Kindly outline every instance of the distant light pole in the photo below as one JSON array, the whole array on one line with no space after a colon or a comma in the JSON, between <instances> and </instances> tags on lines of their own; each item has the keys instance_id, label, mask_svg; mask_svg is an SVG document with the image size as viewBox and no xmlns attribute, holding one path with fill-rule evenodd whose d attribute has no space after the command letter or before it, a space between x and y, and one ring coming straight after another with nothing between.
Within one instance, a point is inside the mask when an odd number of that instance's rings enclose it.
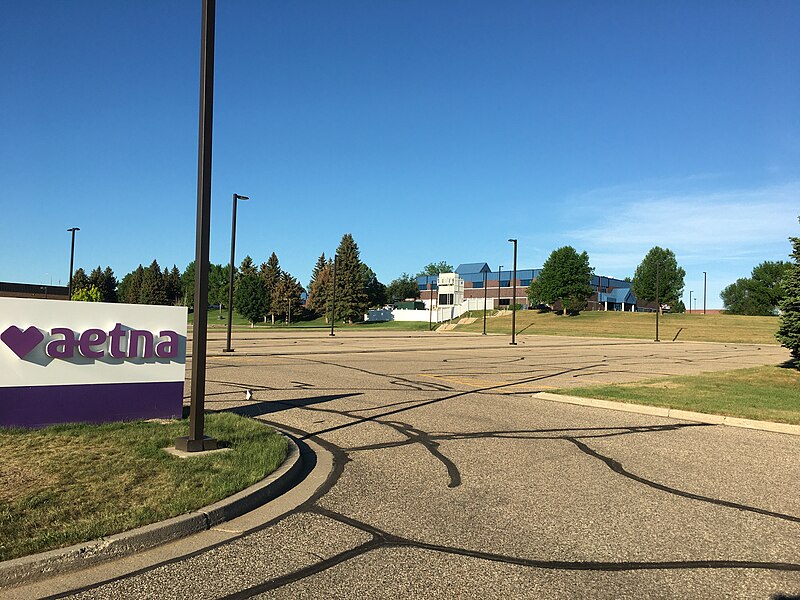
<instances>
[{"instance_id":1,"label":"distant light pole","mask_svg":"<svg viewBox=\"0 0 800 600\"><path fill-rule=\"evenodd\" d=\"M431 275L426 275L426 284L430 291L429 308L429 331L432 331L432 320L433 298L434 297L433 290L433 284L430 280Z\"/></svg>"},{"instance_id":2,"label":"distant light pole","mask_svg":"<svg viewBox=\"0 0 800 600\"><path fill-rule=\"evenodd\" d=\"M703 313L705 316L706 312L706 304L707 282L707 272L703 271L704 276L704 280L703 301Z\"/></svg>"},{"instance_id":3,"label":"distant light pole","mask_svg":"<svg viewBox=\"0 0 800 600\"><path fill-rule=\"evenodd\" d=\"M692 296L693 292L694 291L690 290L689 295L689 314L693 313L692 312Z\"/></svg>"},{"instance_id":4,"label":"distant light pole","mask_svg":"<svg viewBox=\"0 0 800 600\"><path fill-rule=\"evenodd\" d=\"M70 271L68 287L68 300L71 300L72 296L72 284L74 261L75 233L81 229L80 228L74 227L67 230L69 232L71 232L71 241L70 264Z\"/></svg>"},{"instance_id":5,"label":"distant light pole","mask_svg":"<svg viewBox=\"0 0 800 600\"><path fill-rule=\"evenodd\" d=\"M513 276L512 274L513 282L512 305L512 340L509 345L516 345L515 336L516 306L516 300L517 258L517 239L509 239L508 241L513 244Z\"/></svg>"},{"instance_id":6,"label":"distant light pole","mask_svg":"<svg viewBox=\"0 0 800 600\"><path fill-rule=\"evenodd\" d=\"M232 217L231 250L229 269L228 317L227 328L227 342L226 347L222 352L233 352L231 345L233 306L234 270L235 250L236 225L237 211L237 200L249 200L249 197L240 195L234 193L232 197ZM197 307L195 307L195 312L197 311Z\"/></svg>"},{"instance_id":7,"label":"distant light pole","mask_svg":"<svg viewBox=\"0 0 800 600\"><path fill-rule=\"evenodd\" d=\"M329 336L331 337L335 337L334 329L335 317L336 286L337 271L338 257L338 253L334 255L333 276L333 288L331 306L331 330Z\"/></svg>"},{"instance_id":8,"label":"distant light pole","mask_svg":"<svg viewBox=\"0 0 800 600\"><path fill-rule=\"evenodd\" d=\"M486 335L486 329L487 307L487 292L488 274L488 270L484 269L483 277L484 297L483 320L483 335Z\"/></svg>"},{"instance_id":9,"label":"distant light pole","mask_svg":"<svg viewBox=\"0 0 800 600\"><path fill-rule=\"evenodd\" d=\"M199 116L198 139L198 167L194 307L196 317L198 309L205 313L208 305L208 282L210 225L212 146L215 19L215 0L203 0L202 6ZM204 434L204 403L206 375L207 328L204 319L199 324L197 318L193 329L190 392L189 436L177 438L175 445L178 450L192 452L217 449L218 441Z\"/></svg>"},{"instance_id":10,"label":"distant light pole","mask_svg":"<svg viewBox=\"0 0 800 600\"><path fill-rule=\"evenodd\" d=\"M498 310L500 309L501 291L502 266L503 265L499 265L498 270Z\"/></svg>"},{"instance_id":11,"label":"distant light pole","mask_svg":"<svg viewBox=\"0 0 800 600\"><path fill-rule=\"evenodd\" d=\"M656 266L656 311L655 334L655 342L660 342L659 335L659 318L660 310L659 287L660 265L657 261Z\"/></svg>"}]
</instances>

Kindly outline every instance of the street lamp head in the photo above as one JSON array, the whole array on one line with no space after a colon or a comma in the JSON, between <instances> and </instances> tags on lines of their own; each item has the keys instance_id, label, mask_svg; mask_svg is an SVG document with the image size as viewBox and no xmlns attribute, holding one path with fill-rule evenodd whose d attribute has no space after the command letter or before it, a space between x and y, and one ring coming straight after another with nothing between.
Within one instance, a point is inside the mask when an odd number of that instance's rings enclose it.
<instances>
[{"instance_id":1,"label":"street lamp head","mask_svg":"<svg viewBox=\"0 0 800 600\"><path fill-rule=\"evenodd\" d=\"M511 238L507 240L510 242L515 243L517 242L517 239L516 239Z\"/></svg>"},{"instance_id":2,"label":"street lamp head","mask_svg":"<svg viewBox=\"0 0 800 600\"><path fill-rule=\"evenodd\" d=\"M234 193L234 197L238 200L249 200L250 198L246 196L235 194Z\"/></svg>"},{"instance_id":3,"label":"street lamp head","mask_svg":"<svg viewBox=\"0 0 800 600\"><path fill-rule=\"evenodd\" d=\"M72 227L74 228L70 228L66 231L71 232L80 231L80 228L76 227Z\"/></svg>"}]
</instances>

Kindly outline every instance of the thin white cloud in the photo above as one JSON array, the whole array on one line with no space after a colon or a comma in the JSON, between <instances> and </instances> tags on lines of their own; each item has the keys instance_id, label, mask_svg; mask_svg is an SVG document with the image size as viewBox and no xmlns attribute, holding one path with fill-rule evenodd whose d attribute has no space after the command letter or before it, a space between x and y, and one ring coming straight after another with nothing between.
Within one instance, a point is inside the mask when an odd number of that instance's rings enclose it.
<instances>
[{"instance_id":1,"label":"thin white cloud","mask_svg":"<svg viewBox=\"0 0 800 600\"><path fill-rule=\"evenodd\" d=\"M649 191L624 189L596 191L586 195L591 198L590 206L602 205L603 209L592 224L568 232L569 237L595 249L594 258L606 254L610 264L623 264L623 254L628 256L645 251L655 245L670 248L685 259L714 256L714 261L751 257L785 243L788 236L797 234L797 217L800 212L800 182L754 189L680 194L660 193Z\"/></svg>"}]
</instances>

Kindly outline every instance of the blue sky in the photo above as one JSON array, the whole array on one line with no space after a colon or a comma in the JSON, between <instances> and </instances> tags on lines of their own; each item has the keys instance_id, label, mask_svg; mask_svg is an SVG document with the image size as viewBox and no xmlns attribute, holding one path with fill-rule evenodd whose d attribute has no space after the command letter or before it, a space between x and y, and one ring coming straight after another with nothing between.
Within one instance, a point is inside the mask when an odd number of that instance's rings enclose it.
<instances>
[{"instance_id":1,"label":"blue sky","mask_svg":"<svg viewBox=\"0 0 800 600\"><path fill-rule=\"evenodd\" d=\"M540 267L552 249L568 244L587 251L598 275L631 275L651 245L671 247L687 272L686 292L702 293L702 271L709 271L708 307L720 307L719 291L762 261L786 259L791 247L786 238L800 232L800 2L366 2L302 2L218 0L211 261L228 262L232 193L251 196L239 208L237 263L247 252L259 263L276 251L283 267L306 282L317 255L332 252L344 232L352 232L364 259L384 282L436 260L511 265L510 236L519 238L519 268ZM0 202L4 226L0 251L0 280L39 283L67 280L70 226L78 226L76 266L110 265L120 277L142 262L184 266L194 257L196 191L200 1L128 2L4 2L0 31Z\"/></svg>"}]
</instances>

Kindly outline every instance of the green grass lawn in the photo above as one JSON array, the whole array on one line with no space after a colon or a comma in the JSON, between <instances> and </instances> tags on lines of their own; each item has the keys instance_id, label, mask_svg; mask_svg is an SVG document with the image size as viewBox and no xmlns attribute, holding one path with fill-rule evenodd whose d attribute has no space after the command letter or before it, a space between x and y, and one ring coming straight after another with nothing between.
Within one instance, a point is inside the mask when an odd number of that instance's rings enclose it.
<instances>
[{"instance_id":1,"label":"green grass lawn","mask_svg":"<svg viewBox=\"0 0 800 600\"><path fill-rule=\"evenodd\" d=\"M59 425L36 430L0 429L0 533L0 561L99 538L195 510L231 495L264 478L282 463L287 453L286 439L258 422L232 414L220 413L206 415L206 433L230 445L231 450L204 456L182 459L167 454L162 448L174 446L175 438L187 434L188 421L112 423L101 425Z\"/></svg>"},{"instance_id":2,"label":"green grass lawn","mask_svg":"<svg viewBox=\"0 0 800 600\"><path fill-rule=\"evenodd\" d=\"M641 404L761 420L800 424L800 371L792 368L775 366L758 367L688 376L676 376L645 381L640 383L604 385L560 389L554 393L599 399Z\"/></svg>"},{"instance_id":3,"label":"green grass lawn","mask_svg":"<svg viewBox=\"0 0 800 600\"><path fill-rule=\"evenodd\" d=\"M644 313L589 311L583 312L576 316L565 317L554 313L540 313L535 310L517 311L517 335L535 334L592 337L615 337L653 339L655 334L655 313ZM665 340L692 341L767 344L777 344L775 337L779 320L775 317L756 317L720 314L664 314L659 319L659 338ZM487 332L510 334L511 316L487 318ZM479 317L474 324L457 326L456 331L482 332L482 312L473 312L472 316Z\"/></svg>"},{"instance_id":4,"label":"green grass lawn","mask_svg":"<svg viewBox=\"0 0 800 600\"><path fill-rule=\"evenodd\" d=\"M404 331L426 331L430 328L428 322L408 322L390 321L388 322L373 322L348 324L336 322L336 329L355 330L361 328L365 330L380 329L386 329ZM295 321L288 325L283 321L277 320L273 326L269 318L266 323L260 322L256 324L256 328L274 331L301 329L330 329L330 323L323 317L312 319ZM207 322L209 327L227 327L227 310L223 309L220 315L219 309L210 309L207 314ZM250 328L250 322L235 311L233 311L232 326ZM194 313L189 313L188 324L194 324Z\"/></svg>"}]
</instances>

